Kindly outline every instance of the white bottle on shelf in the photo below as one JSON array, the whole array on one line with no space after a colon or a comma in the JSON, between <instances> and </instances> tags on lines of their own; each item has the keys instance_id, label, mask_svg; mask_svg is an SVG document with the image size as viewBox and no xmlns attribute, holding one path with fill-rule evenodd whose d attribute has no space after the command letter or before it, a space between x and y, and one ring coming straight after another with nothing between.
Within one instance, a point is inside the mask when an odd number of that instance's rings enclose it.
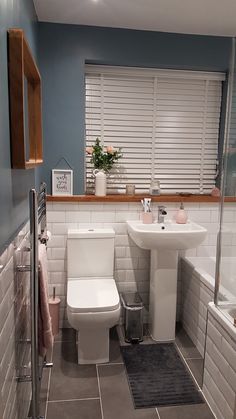
<instances>
[{"instance_id":1,"label":"white bottle on shelf","mask_svg":"<svg viewBox=\"0 0 236 419\"><path fill-rule=\"evenodd\" d=\"M98 196L106 196L106 173L102 170L95 169L93 173L94 173L95 179L95 195Z\"/></svg>"}]
</instances>

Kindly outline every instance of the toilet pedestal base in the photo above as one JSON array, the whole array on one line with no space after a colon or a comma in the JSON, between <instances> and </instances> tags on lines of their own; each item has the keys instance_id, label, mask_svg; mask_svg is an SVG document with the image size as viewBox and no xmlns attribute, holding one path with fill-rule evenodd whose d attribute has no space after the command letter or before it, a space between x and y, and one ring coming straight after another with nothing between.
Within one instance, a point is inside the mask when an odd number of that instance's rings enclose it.
<instances>
[{"instance_id":1,"label":"toilet pedestal base","mask_svg":"<svg viewBox=\"0 0 236 419\"><path fill-rule=\"evenodd\" d=\"M104 363L109 362L109 328L107 329L86 329L79 330L78 335L78 364L93 364Z\"/></svg>"}]
</instances>

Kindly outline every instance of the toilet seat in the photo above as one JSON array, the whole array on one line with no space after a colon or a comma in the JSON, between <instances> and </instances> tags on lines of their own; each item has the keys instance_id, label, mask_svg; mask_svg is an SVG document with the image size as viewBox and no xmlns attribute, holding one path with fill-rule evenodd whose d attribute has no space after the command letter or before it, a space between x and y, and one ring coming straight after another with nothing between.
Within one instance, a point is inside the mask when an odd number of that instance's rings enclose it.
<instances>
[{"instance_id":1,"label":"toilet seat","mask_svg":"<svg viewBox=\"0 0 236 419\"><path fill-rule=\"evenodd\" d=\"M118 292L116 286L116 284L113 278L90 278L92 279L84 278L76 278L70 279L69 277L68 281L67 292L67 305L70 311L75 313L103 312L117 310L120 306L120 301Z\"/></svg>"}]
</instances>

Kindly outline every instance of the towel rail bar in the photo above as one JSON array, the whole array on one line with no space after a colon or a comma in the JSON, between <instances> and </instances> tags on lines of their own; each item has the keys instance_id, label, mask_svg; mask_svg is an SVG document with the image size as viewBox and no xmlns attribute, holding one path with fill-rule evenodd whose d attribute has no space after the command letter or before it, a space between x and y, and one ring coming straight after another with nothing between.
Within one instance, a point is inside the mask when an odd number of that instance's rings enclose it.
<instances>
[{"instance_id":1,"label":"towel rail bar","mask_svg":"<svg viewBox=\"0 0 236 419\"><path fill-rule=\"evenodd\" d=\"M19 264L15 267L17 272L30 272L30 299L31 321L30 330L31 328L31 338L24 341L31 344L31 374L23 373L16 377L18 383L31 382L32 390L32 397L30 411L28 419L44 419L44 417L39 415L39 402L40 380L43 368L51 368L53 364L46 361L46 357L40 365L38 337L38 313L39 291L39 284L38 275L40 268L38 258L38 247L39 241L42 243L47 244L46 221L46 184L42 183L40 186L40 190L38 194L35 189L31 189L29 193L30 232L30 246L26 246L18 251L23 251L30 252L30 264ZM0 264L0 274L4 267L4 266Z\"/></svg>"},{"instance_id":2,"label":"towel rail bar","mask_svg":"<svg viewBox=\"0 0 236 419\"><path fill-rule=\"evenodd\" d=\"M30 271L30 289L31 311L31 372L32 394L32 404L31 402L32 419L39 419L39 365L38 342L38 272L38 219L37 198L37 194L35 189L31 189L29 194L30 212L30 240L31 244L30 261L31 268Z\"/></svg>"},{"instance_id":3,"label":"towel rail bar","mask_svg":"<svg viewBox=\"0 0 236 419\"><path fill-rule=\"evenodd\" d=\"M30 272L31 270L31 265L17 265L16 270L19 272ZM40 271L40 265L38 265L38 271Z\"/></svg>"},{"instance_id":4,"label":"towel rail bar","mask_svg":"<svg viewBox=\"0 0 236 419\"><path fill-rule=\"evenodd\" d=\"M30 266L26 265L18 266L18 270L21 272L29 269L30 273L30 289L31 311L31 377L25 377L26 380L30 380L32 385L31 419L43 419L43 417L39 415L39 402L40 380L41 373L40 372L39 352L38 335L38 313L39 291L39 286L38 275L39 271L38 250L38 246L39 240L44 243L47 244L46 227L46 185L44 182L40 187L40 191L38 195L35 189L31 189L29 195L30 217ZM45 359L41 367L42 368L47 365Z\"/></svg>"},{"instance_id":5,"label":"towel rail bar","mask_svg":"<svg viewBox=\"0 0 236 419\"><path fill-rule=\"evenodd\" d=\"M17 265L16 270L18 272L30 272L31 270L31 265Z\"/></svg>"}]
</instances>

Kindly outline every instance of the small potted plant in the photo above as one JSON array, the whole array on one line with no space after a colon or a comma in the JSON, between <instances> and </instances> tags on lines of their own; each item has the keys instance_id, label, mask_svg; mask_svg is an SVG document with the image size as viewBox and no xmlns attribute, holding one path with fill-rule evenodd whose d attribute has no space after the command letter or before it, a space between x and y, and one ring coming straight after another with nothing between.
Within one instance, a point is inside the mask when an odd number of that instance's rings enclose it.
<instances>
[{"instance_id":1,"label":"small potted plant","mask_svg":"<svg viewBox=\"0 0 236 419\"><path fill-rule=\"evenodd\" d=\"M86 153L91 156L90 162L94 167L93 173L95 177L95 196L106 196L106 185L107 175L112 168L115 163L122 157L121 149L116 149L111 146L107 146L103 147L99 138L97 138L94 145L86 148Z\"/></svg>"}]
</instances>

